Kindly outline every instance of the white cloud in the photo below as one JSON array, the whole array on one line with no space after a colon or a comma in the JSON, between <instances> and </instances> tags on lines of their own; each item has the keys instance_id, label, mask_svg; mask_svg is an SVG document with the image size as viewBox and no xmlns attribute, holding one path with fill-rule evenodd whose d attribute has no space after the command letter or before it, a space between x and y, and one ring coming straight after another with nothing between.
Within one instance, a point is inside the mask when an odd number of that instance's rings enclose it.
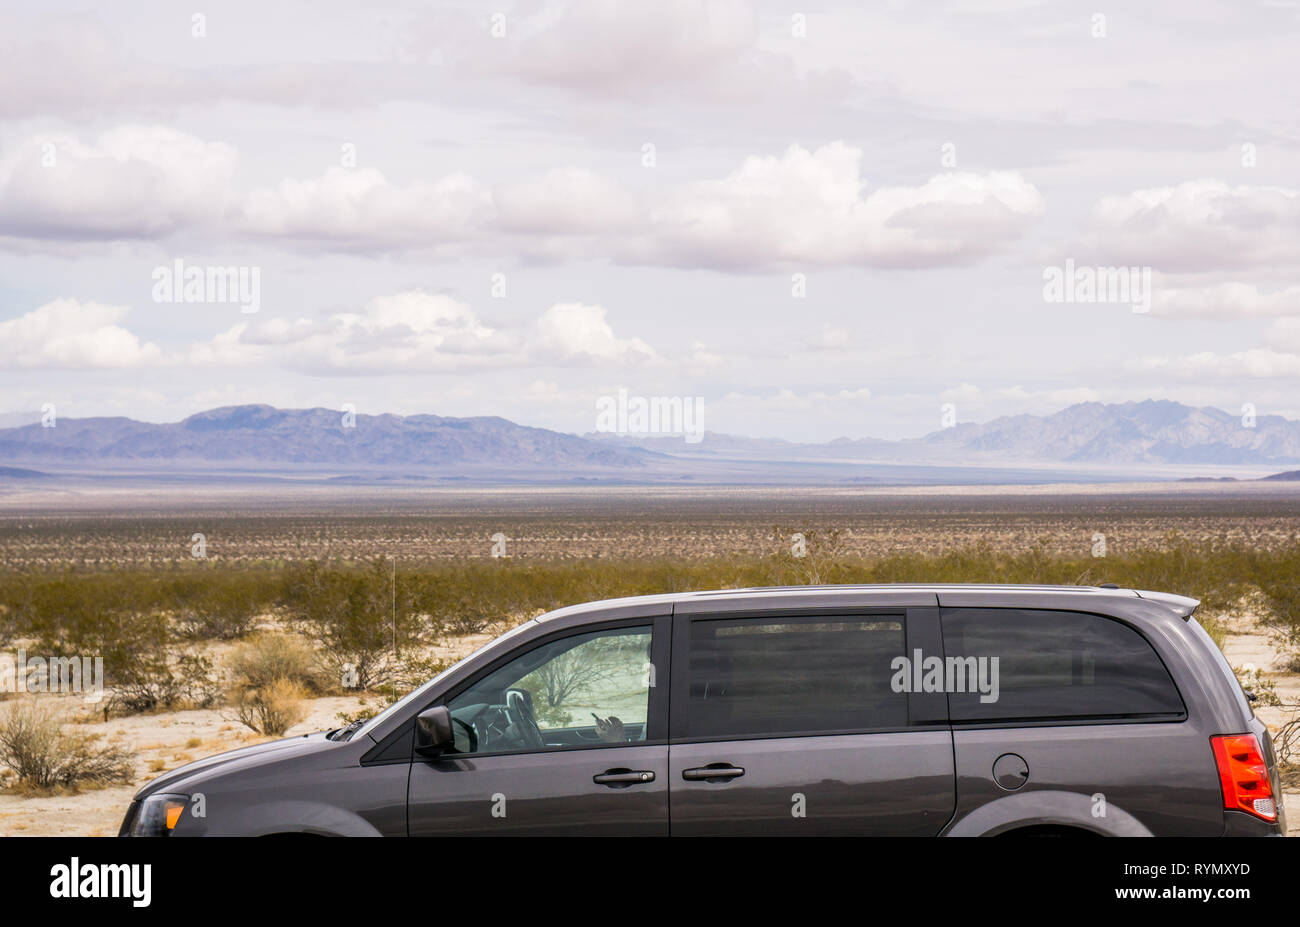
<instances>
[{"instance_id":1,"label":"white cloud","mask_svg":"<svg viewBox=\"0 0 1300 927\"><path fill-rule=\"evenodd\" d=\"M316 319L271 319L254 327L243 322L207 344L196 346L192 354L195 361L217 364L277 364L304 372L320 374L375 374L483 369L501 363L521 350L518 336L497 331L479 321L470 306L445 295L415 290L371 299L360 311L336 313Z\"/></svg>"},{"instance_id":2,"label":"white cloud","mask_svg":"<svg viewBox=\"0 0 1300 927\"><path fill-rule=\"evenodd\" d=\"M1257 378L1264 379L1300 377L1300 353L1284 353L1266 347L1225 354L1210 351L1181 356L1153 356L1143 358L1134 365L1142 371L1155 371L1193 382L1208 379Z\"/></svg>"},{"instance_id":3,"label":"white cloud","mask_svg":"<svg viewBox=\"0 0 1300 927\"><path fill-rule=\"evenodd\" d=\"M962 264L995 251L1017 238L1044 210L1043 198L1029 182L1012 172L938 174L918 186L885 186L868 193L860 169L862 151L837 141L811 151L794 144L781 157L750 157L728 177L634 195L614 180L582 168L558 168L531 179L488 187L465 172L399 186L377 169L331 168L315 179L292 178L242 194L232 187L238 156L231 147L160 127L128 127L106 133L92 146L64 136L55 143L56 168L41 167L44 137L33 138L0 162L0 237L85 240L155 238L195 227L232 237L254 235L286 245L365 253L407 252L447 256L512 251L518 256L556 260L600 258L620 262L746 271L827 266L920 267Z\"/></svg>"},{"instance_id":4,"label":"white cloud","mask_svg":"<svg viewBox=\"0 0 1300 927\"><path fill-rule=\"evenodd\" d=\"M272 238L321 243L344 250L418 249L478 238L491 208L491 198L472 177L459 172L432 182L419 181L404 187L393 185L377 170L334 167L320 177L306 180L286 179L276 186L253 191L241 202L239 227Z\"/></svg>"},{"instance_id":5,"label":"white cloud","mask_svg":"<svg viewBox=\"0 0 1300 927\"><path fill-rule=\"evenodd\" d=\"M1300 259L1300 191L1270 186L1231 185L1217 180L1203 179L1166 187L1137 190L1127 195L1104 197L1092 211L1090 245L1106 263L1125 265L1148 265L1169 272L1202 272L1208 270L1292 265Z\"/></svg>"},{"instance_id":6,"label":"white cloud","mask_svg":"<svg viewBox=\"0 0 1300 927\"><path fill-rule=\"evenodd\" d=\"M188 364L223 366L280 366L312 374L384 375L406 373L463 372L515 368L637 364L658 361L657 353L640 338L619 338L608 323L604 307L574 303L555 304L544 312L531 327L495 328L483 322L469 305L446 295L414 290L373 298L360 311L335 313L317 318L271 319L257 325L241 322L210 341L189 347L184 355Z\"/></svg>"},{"instance_id":7,"label":"white cloud","mask_svg":"<svg viewBox=\"0 0 1300 927\"><path fill-rule=\"evenodd\" d=\"M619 337L608 321L605 307L565 302L551 306L531 324L499 329L483 322L470 305L443 294L412 290L373 298L358 311L338 312L313 318L243 320L205 341L179 345L166 352L120 325L128 308L62 298L0 325L0 368L83 368L164 366L286 369L317 375L385 375L407 373L460 372L515 368L608 366L624 369L630 365L664 362L643 339Z\"/></svg>"},{"instance_id":8,"label":"white cloud","mask_svg":"<svg viewBox=\"0 0 1300 927\"><path fill-rule=\"evenodd\" d=\"M0 368L130 368L154 364L162 354L156 345L142 341L134 334L117 324L129 313L126 307L66 299L58 299L16 318L0 322Z\"/></svg>"},{"instance_id":9,"label":"white cloud","mask_svg":"<svg viewBox=\"0 0 1300 927\"><path fill-rule=\"evenodd\" d=\"M812 152L794 144L781 157L750 157L726 179L691 184L670 194L653 215L653 238L641 258L647 262L753 270L768 268L843 265L902 267L960 264L996 250L1018 236L1046 210L1039 191L1014 172L938 174L919 186L886 186L864 195L866 184L860 173L861 150L835 141Z\"/></svg>"},{"instance_id":10,"label":"white cloud","mask_svg":"<svg viewBox=\"0 0 1300 927\"><path fill-rule=\"evenodd\" d=\"M639 338L626 339L618 338L606 318L607 312L603 307L576 303L564 303L551 306L537 322L537 340L535 349L538 359L548 357L571 361L610 361L622 363L633 363L656 360L656 354L651 347Z\"/></svg>"},{"instance_id":11,"label":"white cloud","mask_svg":"<svg viewBox=\"0 0 1300 927\"><path fill-rule=\"evenodd\" d=\"M185 227L217 221L225 211L239 156L230 145L205 141L167 127L130 125L107 131L90 144L66 134L35 135L0 160L0 236L33 238L128 239L162 237Z\"/></svg>"}]
</instances>

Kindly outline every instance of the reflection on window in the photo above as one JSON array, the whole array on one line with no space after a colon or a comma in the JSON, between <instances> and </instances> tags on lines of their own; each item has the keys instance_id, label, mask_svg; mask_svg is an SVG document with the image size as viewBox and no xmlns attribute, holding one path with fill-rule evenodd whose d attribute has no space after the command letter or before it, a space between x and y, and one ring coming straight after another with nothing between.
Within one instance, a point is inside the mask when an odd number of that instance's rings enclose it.
<instances>
[{"instance_id":1,"label":"reflection on window","mask_svg":"<svg viewBox=\"0 0 1300 927\"><path fill-rule=\"evenodd\" d=\"M646 738L650 684L651 628L639 627L594 632L556 640L535 649L489 674L448 703L456 730L458 753L512 752L639 742Z\"/></svg>"}]
</instances>

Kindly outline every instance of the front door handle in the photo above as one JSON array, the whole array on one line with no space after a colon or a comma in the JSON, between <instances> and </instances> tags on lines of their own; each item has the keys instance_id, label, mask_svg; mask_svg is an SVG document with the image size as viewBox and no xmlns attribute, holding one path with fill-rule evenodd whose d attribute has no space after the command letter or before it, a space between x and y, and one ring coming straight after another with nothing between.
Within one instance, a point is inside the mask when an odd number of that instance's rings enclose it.
<instances>
[{"instance_id":1,"label":"front door handle","mask_svg":"<svg viewBox=\"0 0 1300 927\"><path fill-rule=\"evenodd\" d=\"M652 770L634 770L623 768L608 769L604 773L595 775L592 780L596 783L617 787L640 783L654 782L655 774Z\"/></svg>"},{"instance_id":2,"label":"front door handle","mask_svg":"<svg viewBox=\"0 0 1300 927\"><path fill-rule=\"evenodd\" d=\"M744 775L745 771L743 767L737 767L728 763L716 763L701 767L691 768L683 770L683 779L691 781L723 781L733 779Z\"/></svg>"}]
</instances>

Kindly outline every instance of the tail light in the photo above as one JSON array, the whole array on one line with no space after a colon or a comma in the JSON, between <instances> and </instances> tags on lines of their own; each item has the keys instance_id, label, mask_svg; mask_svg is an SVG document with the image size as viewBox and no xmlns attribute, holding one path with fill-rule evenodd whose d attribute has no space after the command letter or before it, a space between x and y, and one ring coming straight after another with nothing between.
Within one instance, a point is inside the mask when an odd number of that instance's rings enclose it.
<instances>
[{"instance_id":1,"label":"tail light","mask_svg":"<svg viewBox=\"0 0 1300 927\"><path fill-rule=\"evenodd\" d=\"M1225 809L1246 812L1269 822L1277 821L1277 810L1266 763L1257 737L1253 733L1212 737L1211 739L1222 787Z\"/></svg>"}]
</instances>

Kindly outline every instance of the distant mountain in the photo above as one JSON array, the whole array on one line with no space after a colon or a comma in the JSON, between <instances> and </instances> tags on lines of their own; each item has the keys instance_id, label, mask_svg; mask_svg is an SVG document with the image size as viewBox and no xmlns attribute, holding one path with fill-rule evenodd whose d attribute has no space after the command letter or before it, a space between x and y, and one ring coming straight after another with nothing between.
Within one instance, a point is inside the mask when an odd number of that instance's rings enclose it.
<instances>
[{"instance_id":1,"label":"distant mountain","mask_svg":"<svg viewBox=\"0 0 1300 927\"><path fill-rule=\"evenodd\" d=\"M520 425L498 417L451 418L432 415L356 415L352 427L345 427L341 412L322 408L286 410L264 405L231 406L198 413L177 423L155 424L120 418L59 419L55 428L35 423L0 430L0 478L11 481L68 473L128 475L147 472L160 479L221 474L273 474L274 478L372 482L440 480L558 482L594 480L625 482L937 483L1060 480L1067 472L1085 480L1143 475L1159 464L1165 477L1221 475L1178 471L1195 465L1283 467L1300 461L1300 423L1277 416L1259 416L1251 428L1229 413L1160 400L1120 404L1082 403L1048 416L1019 415L999 418L984 424L963 423L913 440L843 439L817 444L706 433L702 442L690 444L681 437L595 434L579 436ZM1295 475L1279 474L1271 479L1295 479Z\"/></svg>"},{"instance_id":2,"label":"distant mountain","mask_svg":"<svg viewBox=\"0 0 1300 927\"><path fill-rule=\"evenodd\" d=\"M1169 401L1148 400L1118 404L1080 403L1047 417L1024 415L999 418L982 425L969 424L929 434L922 440L931 445L944 445L972 452L996 454L1014 458L1075 463L1146 463L1234 465L1300 462L1300 423L1274 415L1259 416L1249 428L1240 417L1214 408L1196 408Z\"/></svg>"},{"instance_id":3,"label":"distant mountain","mask_svg":"<svg viewBox=\"0 0 1300 927\"><path fill-rule=\"evenodd\" d=\"M0 430L0 460L7 462L41 462L89 466L119 464L153 465L177 463L240 468L297 466L322 468L441 468L479 465L497 470L584 470L594 468L639 468L657 455L645 450L619 448L544 429L522 426L498 417L453 418L430 415L355 415L355 425L344 428L342 413L328 409L283 410L264 405L244 405L209 410L172 424L149 424L125 418L58 419L55 427L45 428L38 424Z\"/></svg>"},{"instance_id":4,"label":"distant mountain","mask_svg":"<svg viewBox=\"0 0 1300 927\"><path fill-rule=\"evenodd\" d=\"M1171 401L1148 400L1118 404L1080 403L1048 416L1024 415L1001 417L984 424L964 423L911 440L891 441L875 438L843 439L817 444L746 438L709 432L698 444L686 444L681 437L648 437L589 434L584 437L626 447L639 446L678 456L706 456L748 459L856 459L953 465L988 465L995 461L1120 465L1133 464L1242 465L1300 463L1300 423L1275 415L1259 416L1250 428L1238 416L1213 408L1195 408Z\"/></svg>"},{"instance_id":5,"label":"distant mountain","mask_svg":"<svg viewBox=\"0 0 1300 927\"><path fill-rule=\"evenodd\" d=\"M1300 481L1300 470L1293 470L1279 473L1264 477L1261 479L1271 481Z\"/></svg>"},{"instance_id":6,"label":"distant mountain","mask_svg":"<svg viewBox=\"0 0 1300 927\"><path fill-rule=\"evenodd\" d=\"M50 474L34 470L4 466L0 466L0 479L11 479L15 480L26 479L43 479L48 478Z\"/></svg>"}]
</instances>

